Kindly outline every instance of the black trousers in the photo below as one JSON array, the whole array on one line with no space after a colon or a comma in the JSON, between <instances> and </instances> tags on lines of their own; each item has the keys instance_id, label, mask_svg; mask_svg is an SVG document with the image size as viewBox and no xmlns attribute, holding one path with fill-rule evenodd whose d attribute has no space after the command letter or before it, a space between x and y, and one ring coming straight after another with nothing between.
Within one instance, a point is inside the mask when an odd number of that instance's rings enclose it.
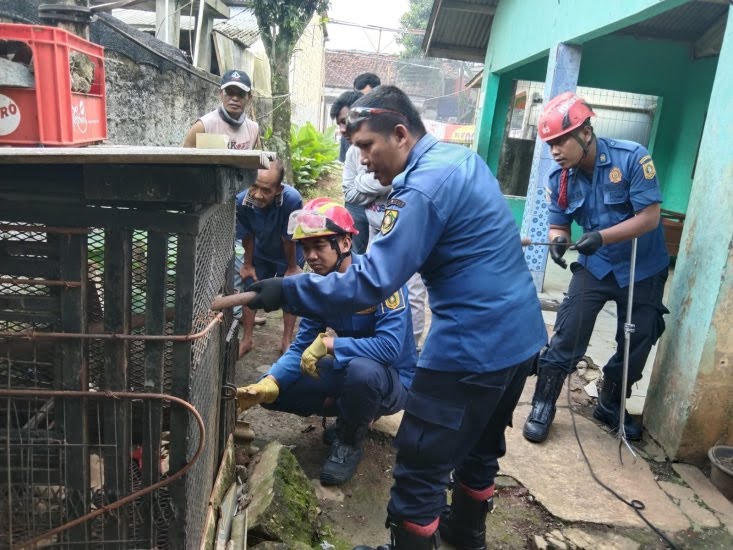
<instances>
[{"instance_id":1,"label":"black trousers","mask_svg":"<svg viewBox=\"0 0 733 550\"><path fill-rule=\"evenodd\" d=\"M498 459L506 453L504 431L511 422L513 412L520 397L528 374L536 360L536 356L526 361L501 371L486 373L448 372L418 369L407 399L404 416L394 443L397 450L394 479L388 511L390 517L427 526L436 519L446 504L446 491L451 470L455 470L456 480L473 489L480 490L491 486L499 469Z\"/></svg>"},{"instance_id":2,"label":"black trousers","mask_svg":"<svg viewBox=\"0 0 733 550\"><path fill-rule=\"evenodd\" d=\"M627 314L628 288L621 288L612 272L600 280L595 277L579 263L572 263L571 268L573 274L566 297L558 311L555 329L549 348L539 361L539 369L549 366L571 372L586 353L598 314L607 302L614 301L617 306L616 352L604 367L604 377L615 382L622 382L624 343L624 326ZM664 287L668 273L666 269L635 284L632 319L635 329L631 336L629 360L629 386L642 378L642 372L651 348L666 329L663 315L670 312L662 302Z\"/></svg>"}]
</instances>

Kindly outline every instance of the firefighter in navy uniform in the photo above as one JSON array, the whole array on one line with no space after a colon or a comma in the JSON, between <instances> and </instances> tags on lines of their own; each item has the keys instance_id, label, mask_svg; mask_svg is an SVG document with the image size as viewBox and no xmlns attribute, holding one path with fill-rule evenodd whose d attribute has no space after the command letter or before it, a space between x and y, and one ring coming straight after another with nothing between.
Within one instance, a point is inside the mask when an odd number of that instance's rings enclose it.
<instances>
[{"instance_id":1,"label":"firefighter in navy uniform","mask_svg":"<svg viewBox=\"0 0 733 550\"><path fill-rule=\"evenodd\" d=\"M585 101L571 92L566 92L549 101L538 121L539 137L547 143L558 166L549 174L548 203L552 259L562 267L567 267L563 256L569 244L571 222L575 220L585 231L572 248L579 252L578 262L571 264L572 276L567 295L559 310L550 347L540 356L533 408L523 429L524 437L533 443L546 440L555 412L555 406L565 379L585 354L598 313L609 300L617 304L617 350L605 366L602 387L593 416L616 431L619 425L624 345L624 325L626 317L632 240L638 238L632 323L636 326L631 336L627 396L631 396L631 385L641 379L642 371L651 348L665 330L663 314L668 312L662 301L669 263L660 216L661 194L652 157L644 147L634 142L599 138L594 133L590 120L595 114ZM625 421L626 438L633 440L642 438L642 427L626 414Z\"/></svg>"},{"instance_id":2,"label":"firefighter in navy uniform","mask_svg":"<svg viewBox=\"0 0 733 550\"><path fill-rule=\"evenodd\" d=\"M493 493L498 460L505 452L504 433L539 350L546 344L547 337L536 292L524 259L518 230L496 181L485 163L466 147L439 142L426 131L414 106L403 92L394 86L380 86L351 106L348 129L366 167L384 185L393 185L380 233L359 265L353 265L343 273L319 277L307 274L294 277L261 281L249 288L259 293L250 306L274 309L284 303L302 315L322 315L329 311L353 312L384 300L402 286L414 272L420 272L430 295L432 325L418 360L418 367L406 402L404 417L395 440L397 454L387 520L392 542L379 548L417 550L435 548L438 527L443 538L461 548L486 549L485 521ZM455 477L451 506L446 509L446 491L452 469Z\"/></svg>"},{"instance_id":3,"label":"firefighter in navy uniform","mask_svg":"<svg viewBox=\"0 0 733 550\"><path fill-rule=\"evenodd\" d=\"M332 446L321 471L320 478L323 485L339 485L351 479L362 457L362 445L370 422L380 416L393 414L403 409L414 374L417 358L406 287L402 287L384 301L352 314L324 312L302 318L295 341L259 382L238 390L238 403L241 411L261 402L266 408L306 416L317 414L337 417L335 425L324 432L324 441ZM326 198L310 200L302 209L291 212L287 229L294 241L302 245L306 261L315 273L321 276L334 272L342 272L352 265L360 266L361 256L351 254L351 235L357 232L352 217L346 208ZM326 335L327 326L338 334L335 338Z\"/></svg>"}]
</instances>

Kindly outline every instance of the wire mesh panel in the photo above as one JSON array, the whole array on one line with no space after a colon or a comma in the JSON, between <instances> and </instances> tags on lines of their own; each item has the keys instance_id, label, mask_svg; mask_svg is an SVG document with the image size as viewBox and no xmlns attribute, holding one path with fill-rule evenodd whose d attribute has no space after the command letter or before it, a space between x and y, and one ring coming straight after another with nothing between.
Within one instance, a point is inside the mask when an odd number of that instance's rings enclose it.
<instances>
[{"instance_id":1,"label":"wire mesh panel","mask_svg":"<svg viewBox=\"0 0 733 550\"><path fill-rule=\"evenodd\" d=\"M178 201L144 203L100 196L87 177L82 189L94 198L59 207L52 196L35 210L9 200L0 205L0 504L0 549L30 547L197 548L219 456L220 427L229 425L221 417L221 383L231 372L234 355L226 352L226 338L232 314L214 316L209 307L215 295L224 291L233 251L234 193L242 183L235 170L208 167L184 172L191 183L216 182L220 188L215 198L194 204ZM78 169L56 170L48 168L46 178L80 179Z\"/></svg>"}]
</instances>

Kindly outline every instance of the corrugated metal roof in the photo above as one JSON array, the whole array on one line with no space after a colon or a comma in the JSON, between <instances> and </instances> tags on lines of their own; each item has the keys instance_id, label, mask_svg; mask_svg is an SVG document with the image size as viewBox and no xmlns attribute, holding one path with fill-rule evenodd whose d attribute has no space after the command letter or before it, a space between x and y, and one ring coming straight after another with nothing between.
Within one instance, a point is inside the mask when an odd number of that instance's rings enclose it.
<instances>
[{"instance_id":1,"label":"corrugated metal roof","mask_svg":"<svg viewBox=\"0 0 733 550\"><path fill-rule=\"evenodd\" d=\"M499 0L434 0L433 6L422 46L427 56L483 62L493 21L493 13ZM618 34L629 34L639 37L654 38L694 43L706 34L709 30L727 16L728 3L723 0L695 0L676 7L646 20L617 31ZM711 47L706 44L706 55L719 52L719 47Z\"/></svg>"},{"instance_id":2,"label":"corrugated metal roof","mask_svg":"<svg viewBox=\"0 0 733 550\"><path fill-rule=\"evenodd\" d=\"M242 45L248 47L259 39L259 30L254 13L248 9L243 9L228 20L220 20L214 24L213 30ZM156 24L156 13L147 11L127 9L116 9L112 11L112 15L127 24L144 31L154 31ZM185 15L181 15L180 19L181 31L194 31L196 27L195 17Z\"/></svg>"},{"instance_id":3,"label":"corrugated metal roof","mask_svg":"<svg viewBox=\"0 0 733 550\"><path fill-rule=\"evenodd\" d=\"M428 57L441 57L469 61L483 62L493 21L493 14L499 0L435 0L423 41L423 49Z\"/></svg>"},{"instance_id":4,"label":"corrugated metal roof","mask_svg":"<svg viewBox=\"0 0 733 550\"><path fill-rule=\"evenodd\" d=\"M249 9L244 9L228 20L219 22L214 25L213 29L223 35L241 44L246 47L250 46L259 39L259 27L254 13Z\"/></svg>"},{"instance_id":5,"label":"corrugated metal roof","mask_svg":"<svg viewBox=\"0 0 733 550\"><path fill-rule=\"evenodd\" d=\"M703 36L717 21L726 16L728 8L727 4L701 1L694 1L679 6L646 20L630 26L619 31L620 34L630 34L637 36L651 38L659 38L677 41L694 42Z\"/></svg>"}]
</instances>

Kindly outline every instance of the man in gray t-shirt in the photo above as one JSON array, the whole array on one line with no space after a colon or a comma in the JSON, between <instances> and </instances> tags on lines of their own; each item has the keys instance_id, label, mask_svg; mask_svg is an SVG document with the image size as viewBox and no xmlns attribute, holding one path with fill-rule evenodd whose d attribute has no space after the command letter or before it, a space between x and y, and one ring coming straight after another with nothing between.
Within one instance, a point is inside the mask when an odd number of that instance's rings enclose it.
<instances>
[{"instance_id":1,"label":"man in gray t-shirt","mask_svg":"<svg viewBox=\"0 0 733 550\"><path fill-rule=\"evenodd\" d=\"M202 133L227 135L227 145L229 149L243 150L256 148L259 144L259 129L258 124L246 116L246 110L251 101L251 80L245 71L232 70L226 72L222 78L220 95L221 103L217 109L202 116L191 127L184 139L183 147L196 147L196 135Z\"/></svg>"}]
</instances>

